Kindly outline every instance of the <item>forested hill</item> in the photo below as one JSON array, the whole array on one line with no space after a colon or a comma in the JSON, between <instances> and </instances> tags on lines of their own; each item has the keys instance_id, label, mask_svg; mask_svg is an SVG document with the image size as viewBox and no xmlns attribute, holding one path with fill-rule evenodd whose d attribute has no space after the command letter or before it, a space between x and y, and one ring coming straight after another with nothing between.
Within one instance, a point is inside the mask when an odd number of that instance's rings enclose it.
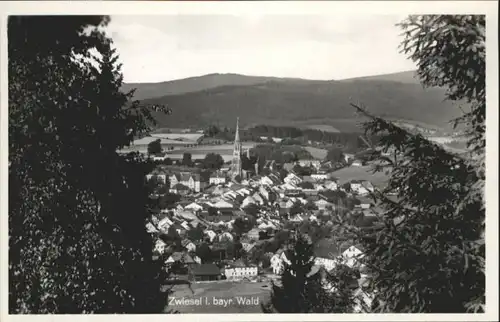
<instances>
[{"instance_id":1,"label":"forested hill","mask_svg":"<svg viewBox=\"0 0 500 322\"><path fill-rule=\"evenodd\" d=\"M366 105L372 113L389 118L412 122L425 126L442 128L446 127L449 120L459 115L459 110L444 100L444 89L425 89L406 72L397 76L389 75L338 81L317 81L297 79L262 78L231 74L219 75L209 75L196 78L195 86L192 79L169 82L166 91L171 91L162 96L144 99L144 104L167 104L173 111L172 115L155 115L159 123L159 127L204 127L210 124L217 124L221 126L233 126L238 116L242 126L261 124L297 126L323 124L332 126L343 132L355 131L359 120L354 114L354 109L349 106L351 102L360 102ZM146 95L147 91L144 87L141 95ZM152 95L156 95L162 91L156 91ZM187 82L191 85L183 86ZM162 83L156 84L159 88ZM233 85L223 85L229 83Z\"/></svg>"}]
</instances>

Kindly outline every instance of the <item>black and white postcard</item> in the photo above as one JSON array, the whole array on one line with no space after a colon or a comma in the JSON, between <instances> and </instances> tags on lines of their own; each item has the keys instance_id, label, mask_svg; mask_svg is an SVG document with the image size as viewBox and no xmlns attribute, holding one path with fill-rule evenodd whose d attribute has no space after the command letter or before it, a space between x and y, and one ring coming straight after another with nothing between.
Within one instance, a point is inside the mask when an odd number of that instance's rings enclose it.
<instances>
[{"instance_id":1,"label":"black and white postcard","mask_svg":"<svg viewBox=\"0 0 500 322\"><path fill-rule=\"evenodd\" d=\"M491 321L498 315L498 171L497 146L498 124L498 5L494 2L174 2L41 2L2 2L2 77L1 301L2 320L49 314L150 314L143 319L288 320L438 320Z\"/></svg>"}]
</instances>

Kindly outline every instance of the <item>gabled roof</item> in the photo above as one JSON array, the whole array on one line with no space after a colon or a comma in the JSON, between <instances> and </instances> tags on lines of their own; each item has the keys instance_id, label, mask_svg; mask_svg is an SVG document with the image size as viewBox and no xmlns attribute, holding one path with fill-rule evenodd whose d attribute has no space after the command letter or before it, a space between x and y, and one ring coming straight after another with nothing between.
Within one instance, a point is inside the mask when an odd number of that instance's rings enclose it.
<instances>
[{"instance_id":1,"label":"gabled roof","mask_svg":"<svg viewBox=\"0 0 500 322\"><path fill-rule=\"evenodd\" d=\"M180 191L185 190L183 191L187 190L190 190L190 188L180 183L179 183L175 185L174 185L173 189L178 190L182 190Z\"/></svg>"},{"instance_id":2,"label":"gabled roof","mask_svg":"<svg viewBox=\"0 0 500 322\"><path fill-rule=\"evenodd\" d=\"M182 252L175 252L169 257L171 257L173 261L180 261L184 263L189 264L195 263L192 257L188 254L186 254Z\"/></svg>"}]
</instances>

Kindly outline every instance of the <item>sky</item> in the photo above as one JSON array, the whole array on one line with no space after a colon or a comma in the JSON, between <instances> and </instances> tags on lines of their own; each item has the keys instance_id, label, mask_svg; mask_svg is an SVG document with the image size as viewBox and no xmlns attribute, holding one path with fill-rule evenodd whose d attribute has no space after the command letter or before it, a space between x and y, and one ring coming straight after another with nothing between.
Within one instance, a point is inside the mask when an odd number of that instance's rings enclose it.
<instances>
[{"instance_id":1,"label":"sky","mask_svg":"<svg viewBox=\"0 0 500 322\"><path fill-rule=\"evenodd\" d=\"M330 15L248 15L242 16L220 15L204 15L112 16L107 29L120 56L125 82L160 82L214 73L234 73L248 75L302 78L320 80L342 79L391 73L416 69L415 64L397 49L402 40L401 31L395 24L401 21L405 16L387 15Z\"/></svg>"}]
</instances>

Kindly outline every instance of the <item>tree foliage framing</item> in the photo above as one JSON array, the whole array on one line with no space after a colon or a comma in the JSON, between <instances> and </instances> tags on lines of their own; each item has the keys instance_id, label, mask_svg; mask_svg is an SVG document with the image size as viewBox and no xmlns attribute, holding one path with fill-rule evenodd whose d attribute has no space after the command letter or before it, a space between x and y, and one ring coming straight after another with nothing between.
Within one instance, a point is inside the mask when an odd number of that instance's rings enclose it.
<instances>
[{"instance_id":1,"label":"tree foliage framing","mask_svg":"<svg viewBox=\"0 0 500 322\"><path fill-rule=\"evenodd\" d=\"M137 154L120 155L116 151L131 143L134 137L147 134L154 121L148 108L137 103L127 104L134 93L120 93L122 78L117 55L111 47L112 42L101 29L110 21L108 16L10 16L8 20L9 118L9 313L163 313L167 294L159 290L164 277L161 263L152 261L152 241L144 227L150 204L144 178L153 166Z\"/></svg>"}]
</instances>

